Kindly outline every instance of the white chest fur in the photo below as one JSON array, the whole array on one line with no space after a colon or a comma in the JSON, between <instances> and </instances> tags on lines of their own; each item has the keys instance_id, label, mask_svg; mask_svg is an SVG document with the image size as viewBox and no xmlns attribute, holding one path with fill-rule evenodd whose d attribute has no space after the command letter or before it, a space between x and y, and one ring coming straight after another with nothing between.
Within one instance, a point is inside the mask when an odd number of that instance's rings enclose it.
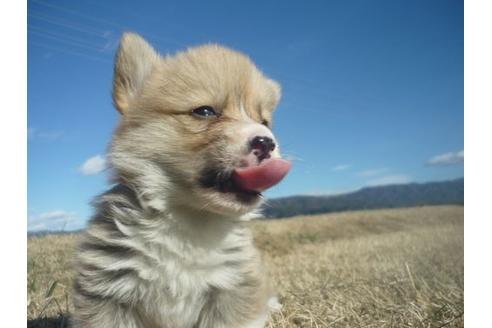
<instances>
[{"instance_id":1,"label":"white chest fur","mask_svg":"<svg viewBox=\"0 0 492 328\"><path fill-rule=\"evenodd\" d=\"M190 327L196 321L200 309L204 304L210 291L216 289L225 290L234 288L242 281L245 268L258 259L256 251L252 245L252 239L249 232L240 221L226 218L192 216L188 213L175 210L172 215L158 216L146 220L144 225L140 225L138 230L119 227L128 237L128 242L134 248L139 250L138 269L138 280L131 285L139 289L139 295L145 299L144 304L148 304L145 311L168 323L174 319L184 327L184 318L189 321Z\"/></svg>"}]
</instances>

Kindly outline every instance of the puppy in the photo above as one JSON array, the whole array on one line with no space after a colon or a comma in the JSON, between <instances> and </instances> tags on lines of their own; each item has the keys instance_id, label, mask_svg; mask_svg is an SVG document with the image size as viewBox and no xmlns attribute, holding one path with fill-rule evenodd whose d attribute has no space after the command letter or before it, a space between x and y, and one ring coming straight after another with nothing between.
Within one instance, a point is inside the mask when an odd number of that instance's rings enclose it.
<instances>
[{"instance_id":1,"label":"puppy","mask_svg":"<svg viewBox=\"0 0 492 328\"><path fill-rule=\"evenodd\" d=\"M108 158L114 175L114 187L95 201L95 213L81 241L76 258L73 327L224 328L263 327L272 307L278 306L263 271L249 231L243 225L244 221L252 217L262 198L261 192L279 182L289 172L290 162L281 159L277 142L271 131L272 113L279 100L280 88L277 83L265 77L245 55L217 45L207 45L187 50L172 57L160 57L149 44L136 34L127 33L123 35L116 58L114 74L113 97L115 106L122 115L110 146Z\"/></svg>"}]
</instances>

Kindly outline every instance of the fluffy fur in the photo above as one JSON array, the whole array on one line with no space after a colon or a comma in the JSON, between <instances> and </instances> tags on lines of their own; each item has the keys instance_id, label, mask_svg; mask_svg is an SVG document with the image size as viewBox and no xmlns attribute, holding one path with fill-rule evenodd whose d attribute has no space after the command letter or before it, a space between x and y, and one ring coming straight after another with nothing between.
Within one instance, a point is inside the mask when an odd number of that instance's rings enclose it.
<instances>
[{"instance_id":1,"label":"fluffy fur","mask_svg":"<svg viewBox=\"0 0 492 328\"><path fill-rule=\"evenodd\" d=\"M182 52L172 57L161 57L138 35L128 33L123 36L116 59L113 96L115 106L122 115L110 147L109 155L115 186L95 201L95 213L82 239L76 259L76 272L73 323L74 327L93 327L230 328L263 327L270 310L278 306L262 269L259 256L253 245L250 233L243 225L243 221L251 217L261 201L260 195L229 191L217 187L248 155L247 140L255 135L273 136L269 128L273 111L280 97L280 89L277 83L265 77L245 55L216 45L207 45ZM205 105L213 107L219 116L212 119L198 118L191 114L193 109ZM272 156L280 156L277 148Z\"/></svg>"}]
</instances>

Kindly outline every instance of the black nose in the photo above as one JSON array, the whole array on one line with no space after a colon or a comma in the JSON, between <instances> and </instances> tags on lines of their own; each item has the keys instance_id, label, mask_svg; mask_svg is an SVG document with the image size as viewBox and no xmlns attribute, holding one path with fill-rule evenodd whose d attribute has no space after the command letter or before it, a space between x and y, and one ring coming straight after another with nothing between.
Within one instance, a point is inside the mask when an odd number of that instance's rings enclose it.
<instances>
[{"instance_id":1,"label":"black nose","mask_svg":"<svg viewBox=\"0 0 492 328\"><path fill-rule=\"evenodd\" d=\"M276 146L274 142L271 138L263 136L258 136L254 138L253 138L250 143L251 151L257 156L260 161L266 158L270 158L270 153L274 150Z\"/></svg>"}]
</instances>

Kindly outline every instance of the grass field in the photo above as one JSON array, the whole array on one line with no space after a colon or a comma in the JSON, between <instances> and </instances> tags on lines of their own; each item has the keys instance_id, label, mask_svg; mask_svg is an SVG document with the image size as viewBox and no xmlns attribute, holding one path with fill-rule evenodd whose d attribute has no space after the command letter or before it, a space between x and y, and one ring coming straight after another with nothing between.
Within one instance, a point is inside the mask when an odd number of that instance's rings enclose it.
<instances>
[{"instance_id":1,"label":"grass field","mask_svg":"<svg viewBox=\"0 0 492 328\"><path fill-rule=\"evenodd\" d=\"M460 206L434 206L416 208L351 212L298 217L283 220L251 222L251 226L254 231L257 245L264 255L264 260L277 286L283 309L272 317L267 327L463 327L464 291L464 248L463 227L464 209ZM28 238L28 327L67 327L67 316L71 310L70 297L72 272L70 268L70 259L77 239L77 235L64 235Z\"/></svg>"}]
</instances>

